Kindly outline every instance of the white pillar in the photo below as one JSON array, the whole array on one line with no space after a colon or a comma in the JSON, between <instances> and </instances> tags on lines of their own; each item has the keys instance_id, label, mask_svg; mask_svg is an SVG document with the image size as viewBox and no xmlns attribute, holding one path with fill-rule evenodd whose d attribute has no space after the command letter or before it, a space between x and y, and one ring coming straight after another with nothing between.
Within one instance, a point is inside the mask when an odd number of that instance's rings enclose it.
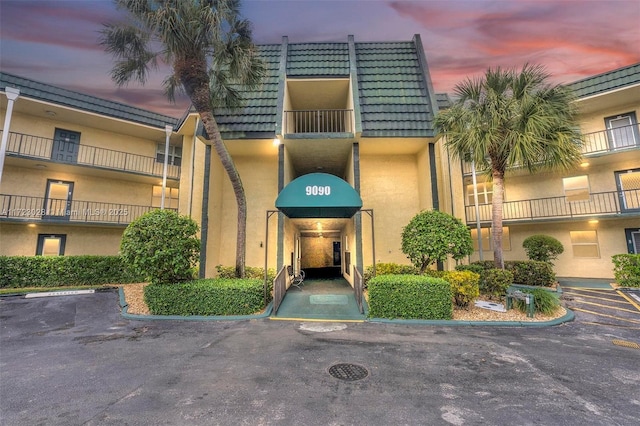
<instances>
[{"instance_id":1,"label":"white pillar","mask_svg":"<svg viewBox=\"0 0 640 426\"><path fill-rule=\"evenodd\" d=\"M476 219L476 225L478 242L479 256L479 260L483 262L483 251L481 230L480 219L480 212L478 203L479 199L478 200L477 181L476 176L475 161L472 160L471 167L472 165L472 171L473 191L475 207Z\"/></svg>"},{"instance_id":2,"label":"white pillar","mask_svg":"<svg viewBox=\"0 0 640 426\"><path fill-rule=\"evenodd\" d=\"M168 163L169 151L169 142L171 134L173 130L173 126L169 125L165 125L165 132L166 136L164 157L163 176L162 186L161 203L161 209L165 209L165 196L167 176Z\"/></svg>"},{"instance_id":3,"label":"white pillar","mask_svg":"<svg viewBox=\"0 0 640 426\"><path fill-rule=\"evenodd\" d=\"M2 178L4 163L8 141L9 132L12 115L13 105L14 107L14 101L19 97L20 91L19 89L10 87L5 87L5 91L8 101L3 130L2 137L0 145L0 184Z\"/></svg>"}]
</instances>

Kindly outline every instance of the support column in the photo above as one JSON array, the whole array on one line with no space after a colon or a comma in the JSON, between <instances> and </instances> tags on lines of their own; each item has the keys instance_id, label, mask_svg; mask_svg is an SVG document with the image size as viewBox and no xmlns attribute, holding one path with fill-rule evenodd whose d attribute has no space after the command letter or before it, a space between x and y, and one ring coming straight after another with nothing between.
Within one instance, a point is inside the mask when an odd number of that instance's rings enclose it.
<instances>
[{"instance_id":1,"label":"support column","mask_svg":"<svg viewBox=\"0 0 640 426\"><path fill-rule=\"evenodd\" d=\"M211 145L205 145L205 161L204 166L203 189L202 207L201 228L201 244L199 270L199 278L205 278L206 272L207 247L208 235L208 220L209 202L210 180L211 158Z\"/></svg>"},{"instance_id":2,"label":"support column","mask_svg":"<svg viewBox=\"0 0 640 426\"><path fill-rule=\"evenodd\" d=\"M19 89L6 86L5 89L5 93L8 101L3 130L2 137L0 144L0 183L1 183L7 147L11 121L13 108L15 100L19 97L20 91Z\"/></svg>"}]
</instances>

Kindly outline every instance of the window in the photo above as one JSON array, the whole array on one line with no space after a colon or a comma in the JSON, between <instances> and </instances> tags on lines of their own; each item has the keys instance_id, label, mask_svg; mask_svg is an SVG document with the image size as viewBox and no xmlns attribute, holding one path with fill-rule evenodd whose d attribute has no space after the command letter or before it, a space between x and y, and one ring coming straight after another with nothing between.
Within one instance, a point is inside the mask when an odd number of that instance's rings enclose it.
<instances>
[{"instance_id":1,"label":"window","mask_svg":"<svg viewBox=\"0 0 640 426\"><path fill-rule=\"evenodd\" d=\"M574 257L581 258L598 258L600 257L597 233L596 231L570 231L570 236L572 247Z\"/></svg>"},{"instance_id":2,"label":"window","mask_svg":"<svg viewBox=\"0 0 640 426\"><path fill-rule=\"evenodd\" d=\"M65 246L66 242L66 235L62 234L51 235L47 234L39 234L38 239L36 255L49 256L59 256L64 255Z\"/></svg>"},{"instance_id":3,"label":"window","mask_svg":"<svg viewBox=\"0 0 640 426\"><path fill-rule=\"evenodd\" d=\"M478 202L480 204L490 204L492 201L493 190L493 186L491 182L477 182ZM473 184L469 184L466 186L467 200L467 206L475 206Z\"/></svg>"},{"instance_id":4,"label":"window","mask_svg":"<svg viewBox=\"0 0 640 426\"><path fill-rule=\"evenodd\" d=\"M178 209L179 195L179 189L175 188L165 187L165 208ZM162 186L153 186L152 191L152 207L161 207L162 193Z\"/></svg>"},{"instance_id":5,"label":"window","mask_svg":"<svg viewBox=\"0 0 640 426\"><path fill-rule=\"evenodd\" d=\"M625 231L628 249L628 253L633 254L640 254L640 228L626 228Z\"/></svg>"},{"instance_id":6,"label":"window","mask_svg":"<svg viewBox=\"0 0 640 426\"><path fill-rule=\"evenodd\" d=\"M640 210L640 169L633 169L631 170L615 172L616 180L618 188L622 211L631 211Z\"/></svg>"},{"instance_id":7,"label":"window","mask_svg":"<svg viewBox=\"0 0 640 426\"><path fill-rule=\"evenodd\" d=\"M482 244L483 251L489 251L493 250L491 228L481 228ZM504 251L511 251L510 234L509 227L503 227L502 247ZM474 252L479 250L478 234L477 229L471 229L471 237L473 242Z\"/></svg>"},{"instance_id":8,"label":"window","mask_svg":"<svg viewBox=\"0 0 640 426\"><path fill-rule=\"evenodd\" d=\"M177 146L169 145L169 152L168 165L181 166L181 162L182 148ZM165 144L158 144L157 146L156 161L160 163L164 163Z\"/></svg>"},{"instance_id":9,"label":"window","mask_svg":"<svg viewBox=\"0 0 640 426\"><path fill-rule=\"evenodd\" d=\"M584 201L589 200L590 197L589 182L587 174L582 176L577 176L573 177L563 178L563 185L566 198L568 202Z\"/></svg>"},{"instance_id":10,"label":"window","mask_svg":"<svg viewBox=\"0 0 640 426\"><path fill-rule=\"evenodd\" d=\"M614 116L605 118L605 123L607 130L609 142L612 149L616 149L634 146L640 142L640 138L638 132L637 121L635 112L629 112Z\"/></svg>"}]
</instances>

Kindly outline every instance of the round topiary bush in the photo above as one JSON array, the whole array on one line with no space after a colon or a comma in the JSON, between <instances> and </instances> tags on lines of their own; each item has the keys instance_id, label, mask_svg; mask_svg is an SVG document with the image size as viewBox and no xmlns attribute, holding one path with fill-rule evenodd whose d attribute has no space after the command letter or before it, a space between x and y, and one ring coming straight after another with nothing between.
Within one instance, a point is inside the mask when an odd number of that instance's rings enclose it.
<instances>
[{"instance_id":1,"label":"round topiary bush","mask_svg":"<svg viewBox=\"0 0 640 426\"><path fill-rule=\"evenodd\" d=\"M563 253L564 249L562 243L555 238L547 235L533 235L526 238L523 243L523 247L529 259L532 260L541 261L551 263L551 261L556 259L559 254Z\"/></svg>"},{"instance_id":2,"label":"round topiary bush","mask_svg":"<svg viewBox=\"0 0 640 426\"><path fill-rule=\"evenodd\" d=\"M199 229L197 223L187 216L182 216L172 210L155 210L142 215L127 226L122 238L120 248L122 258L131 269L142 274L153 284L162 284L182 282L187 281L193 278L193 269L199 257L200 240L195 236Z\"/></svg>"},{"instance_id":3,"label":"round topiary bush","mask_svg":"<svg viewBox=\"0 0 640 426\"><path fill-rule=\"evenodd\" d=\"M432 211L422 211L412 218L408 225L404 227L402 234L402 251L420 271L420 273L424 273L428 266L438 261L444 261L451 255L455 261L473 253L473 246L469 230L460 220L444 212L434 210Z\"/></svg>"}]
</instances>

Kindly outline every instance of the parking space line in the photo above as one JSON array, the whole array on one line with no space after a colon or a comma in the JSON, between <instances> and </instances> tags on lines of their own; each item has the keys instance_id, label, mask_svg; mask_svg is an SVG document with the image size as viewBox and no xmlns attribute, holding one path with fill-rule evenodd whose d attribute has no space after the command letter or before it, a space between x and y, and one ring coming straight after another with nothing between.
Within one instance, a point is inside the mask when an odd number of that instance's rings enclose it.
<instances>
[{"instance_id":1,"label":"parking space line","mask_svg":"<svg viewBox=\"0 0 640 426\"><path fill-rule=\"evenodd\" d=\"M615 319L621 321L633 323L638 324L640 324L640 321L629 319L627 319L611 315L605 314L600 313L583 309L574 307L571 307L572 310L591 314L593 315L605 317Z\"/></svg>"},{"instance_id":2,"label":"parking space line","mask_svg":"<svg viewBox=\"0 0 640 426\"><path fill-rule=\"evenodd\" d=\"M629 326L616 324L609 323L605 323L586 321L582 321L583 324L596 325L596 326L613 327L626 329L633 330L640 330L640 327Z\"/></svg>"},{"instance_id":3,"label":"parking space line","mask_svg":"<svg viewBox=\"0 0 640 426\"><path fill-rule=\"evenodd\" d=\"M640 305L633 300L621 291L617 290L616 292L621 296L624 298L637 309L640 311Z\"/></svg>"},{"instance_id":4,"label":"parking space line","mask_svg":"<svg viewBox=\"0 0 640 426\"><path fill-rule=\"evenodd\" d=\"M630 304L629 302L617 299L615 299L604 297L598 297L589 295L581 294L583 293L567 292L562 293L565 295L581 296L580 297L595 299L600 300L605 300L617 303L626 304Z\"/></svg>"},{"instance_id":5,"label":"parking space line","mask_svg":"<svg viewBox=\"0 0 640 426\"><path fill-rule=\"evenodd\" d=\"M623 311L632 313L637 314L639 314L640 312L636 310L627 309L619 307L591 302L585 301L581 301L579 302L575 302L578 303L585 304L602 307L612 309L619 311Z\"/></svg>"},{"instance_id":6,"label":"parking space line","mask_svg":"<svg viewBox=\"0 0 640 426\"><path fill-rule=\"evenodd\" d=\"M562 289L564 290L565 289L577 290L589 292L599 293L604 292L611 292L615 290L613 288L609 289L592 289L581 287L564 287L563 285Z\"/></svg>"}]
</instances>

